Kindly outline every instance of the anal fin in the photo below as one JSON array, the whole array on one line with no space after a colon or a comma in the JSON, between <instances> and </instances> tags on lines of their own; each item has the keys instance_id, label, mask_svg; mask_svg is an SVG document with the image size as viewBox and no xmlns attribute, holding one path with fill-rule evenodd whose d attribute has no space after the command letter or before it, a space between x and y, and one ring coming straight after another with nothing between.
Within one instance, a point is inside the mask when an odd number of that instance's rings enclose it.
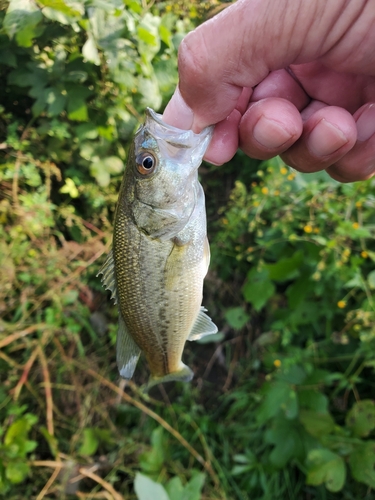
<instances>
[{"instance_id":1,"label":"anal fin","mask_svg":"<svg viewBox=\"0 0 375 500\"><path fill-rule=\"evenodd\" d=\"M205 314L206 309L203 307L201 307L196 320L187 340L191 341L195 341L200 339L206 336L214 334L218 332L218 327L214 324L209 316Z\"/></svg>"},{"instance_id":2,"label":"anal fin","mask_svg":"<svg viewBox=\"0 0 375 500\"><path fill-rule=\"evenodd\" d=\"M115 268L113 254L113 250L111 250L108 255L104 263L98 272L97 276L102 275L101 281L106 289L111 291L111 299L114 299L114 303L117 304L117 288L115 274Z\"/></svg>"},{"instance_id":3,"label":"anal fin","mask_svg":"<svg viewBox=\"0 0 375 500\"><path fill-rule=\"evenodd\" d=\"M117 364L121 377L125 379L131 379L137 364L141 351L141 350L135 342L127 330L125 323L120 312L119 313L119 322L117 338Z\"/></svg>"}]
</instances>

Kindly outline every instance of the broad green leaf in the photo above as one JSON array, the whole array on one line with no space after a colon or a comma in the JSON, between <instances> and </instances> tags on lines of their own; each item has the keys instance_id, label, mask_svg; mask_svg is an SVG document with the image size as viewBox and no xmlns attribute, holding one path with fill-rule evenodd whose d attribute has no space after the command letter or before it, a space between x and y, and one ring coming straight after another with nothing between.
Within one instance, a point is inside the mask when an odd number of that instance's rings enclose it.
<instances>
[{"instance_id":1,"label":"broad green leaf","mask_svg":"<svg viewBox=\"0 0 375 500\"><path fill-rule=\"evenodd\" d=\"M18 44L23 47L31 47L33 38L39 35L41 31L38 29L38 25L43 18L42 14L34 2L30 0L11 0L3 22L4 29L10 38L15 37Z\"/></svg>"},{"instance_id":2,"label":"broad green leaf","mask_svg":"<svg viewBox=\"0 0 375 500\"><path fill-rule=\"evenodd\" d=\"M346 423L347 427L351 430L354 436L361 437L367 437L371 431L375 429L375 403L371 400L362 400L355 403L351 409L348 413L346 417Z\"/></svg>"},{"instance_id":3,"label":"broad green leaf","mask_svg":"<svg viewBox=\"0 0 375 500\"><path fill-rule=\"evenodd\" d=\"M47 89L47 96L46 101L48 105L47 111L50 116L57 116L64 110L67 98L55 87L50 87L52 88Z\"/></svg>"},{"instance_id":4,"label":"broad green leaf","mask_svg":"<svg viewBox=\"0 0 375 500\"><path fill-rule=\"evenodd\" d=\"M84 14L84 7L82 3L77 1L61 0L38 0L38 3L46 7L53 9L66 15L71 17L80 16Z\"/></svg>"},{"instance_id":5,"label":"broad green leaf","mask_svg":"<svg viewBox=\"0 0 375 500\"><path fill-rule=\"evenodd\" d=\"M90 456L96 453L99 444L99 440L97 436L94 428L85 428L83 431L83 440L81 445L78 451L79 454L85 456Z\"/></svg>"},{"instance_id":6,"label":"broad green leaf","mask_svg":"<svg viewBox=\"0 0 375 500\"><path fill-rule=\"evenodd\" d=\"M152 432L151 441L152 446L150 450L145 452L140 455L139 462L141 467L145 472L153 474L158 473L161 469L165 459L166 451L166 444L164 436L162 427L158 427Z\"/></svg>"},{"instance_id":7,"label":"broad green leaf","mask_svg":"<svg viewBox=\"0 0 375 500\"><path fill-rule=\"evenodd\" d=\"M353 277L344 284L344 287L347 288L353 288L357 287L363 290L365 290L365 286L364 281L361 275L361 272L358 270Z\"/></svg>"},{"instance_id":8,"label":"broad green leaf","mask_svg":"<svg viewBox=\"0 0 375 500\"><path fill-rule=\"evenodd\" d=\"M185 486L182 497L182 500L200 500L201 496L201 491L203 487L205 480L205 474L201 473L196 473Z\"/></svg>"},{"instance_id":9,"label":"broad green leaf","mask_svg":"<svg viewBox=\"0 0 375 500\"><path fill-rule=\"evenodd\" d=\"M140 78L138 82L138 92L142 95L141 99L141 103L143 107L149 106L158 111L162 103L162 99L159 88L158 83L156 77L150 78Z\"/></svg>"},{"instance_id":10,"label":"broad green leaf","mask_svg":"<svg viewBox=\"0 0 375 500\"><path fill-rule=\"evenodd\" d=\"M139 41L138 49L140 53L143 57L145 61L151 61L154 57L160 50L160 42L159 31L160 17L154 16L148 12L143 18L139 24L137 28L137 32Z\"/></svg>"},{"instance_id":11,"label":"broad green leaf","mask_svg":"<svg viewBox=\"0 0 375 500\"><path fill-rule=\"evenodd\" d=\"M27 476L29 472L29 468L28 464L24 462L20 462L16 461L17 462L10 462L6 467L6 476L9 481L14 484L17 484L23 481Z\"/></svg>"},{"instance_id":12,"label":"broad green leaf","mask_svg":"<svg viewBox=\"0 0 375 500\"><path fill-rule=\"evenodd\" d=\"M236 307L234 308L228 309L225 313L225 317L229 325L233 328L238 330L242 328L247 323L250 318L248 314L246 313L242 307Z\"/></svg>"},{"instance_id":13,"label":"broad green leaf","mask_svg":"<svg viewBox=\"0 0 375 500\"><path fill-rule=\"evenodd\" d=\"M170 500L166 491L162 485L154 481L148 477L138 472L135 477L134 486L135 491L138 500Z\"/></svg>"},{"instance_id":14,"label":"broad green leaf","mask_svg":"<svg viewBox=\"0 0 375 500\"><path fill-rule=\"evenodd\" d=\"M82 48L82 54L87 61L91 62L96 65L99 66L101 61L100 60L99 54L93 37L89 34L88 37L87 41L85 43Z\"/></svg>"},{"instance_id":15,"label":"broad green leaf","mask_svg":"<svg viewBox=\"0 0 375 500\"><path fill-rule=\"evenodd\" d=\"M77 137L78 137L79 141L86 139L92 140L97 138L98 134L97 128L94 124L90 123L82 123L84 124L77 125L74 130Z\"/></svg>"},{"instance_id":16,"label":"broad green leaf","mask_svg":"<svg viewBox=\"0 0 375 500\"><path fill-rule=\"evenodd\" d=\"M245 284L242 289L243 296L247 302L251 303L256 311L261 310L268 300L268 299L272 297L275 291L275 286L270 280L268 271L265 269L258 270L257 268L253 268L247 275L247 280Z\"/></svg>"},{"instance_id":17,"label":"broad green leaf","mask_svg":"<svg viewBox=\"0 0 375 500\"><path fill-rule=\"evenodd\" d=\"M64 194L68 194L72 198L76 198L79 196L79 192L74 182L71 178L66 178L65 181L65 185L60 188L60 192Z\"/></svg>"},{"instance_id":18,"label":"broad green leaf","mask_svg":"<svg viewBox=\"0 0 375 500\"><path fill-rule=\"evenodd\" d=\"M90 90L84 87L73 86L69 89L68 96L68 116L71 120L82 121L88 121L88 114L86 102L87 97L91 94Z\"/></svg>"},{"instance_id":19,"label":"broad green leaf","mask_svg":"<svg viewBox=\"0 0 375 500\"><path fill-rule=\"evenodd\" d=\"M265 394L265 396L259 407L257 414L257 421L262 424L271 418L275 416L281 411L283 411L286 417L290 419L295 418L298 413L298 402L295 390L294 390L290 384L282 381L274 381L276 382L271 382L267 385L262 387Z\"/></svg>"},{"instance_id":20,"label":"broad green leaf","mask_svg":"<svg viewBox=\"0 0 375 500\"><path fill-rule=\"evenodd\" d=\"M298 397L299 403L301 407L308 408L315 411L319 413L326 413L328 408L328 404L329 400L326 396L317 390L309 389L305 389L307 390L298 391ZM306 381L306 385L309 385Z\"/></svg>"},{"instance_id":21,"label":"broad green leaf","mask_svg":"<svg viewBox=\"0 0 375 500\"><path fill-rule=\"evenodd\" d=\"M301 410L299 415L299 419L307 431L313 436L318 438L331 433L335 426L335 422L332 417L329 413L322 413L312 410Z\"/></svg>"},{"instance_id":22,"label":"broad green leaf","mask_svg":"<svg viewBox=\"0 0 375 500\"><path fill-rule=\"evenodd\" d=\"M168 482L165 488L168 494L169 498L169 500L182 500L183 498L184 487L179 476L175 476L169 481Z\"/></svg>"},{"instance_id":23,"label":"broad green leaf","mask_svg":"<svg viewBox=\"0 0 375 500\"><path fill-rule=\"evenodd\" d=\"M349 465L354 479L367 485L371 488L375 489L375 441L368 441L362 445L357 448L350 454L349 459Z\"/></svg>"},{"instance_id":24,"label":"broad green leaf","mask_svg":"<svg viewBox=\"0 0 375 500\"><path fill-rule=\"evenodd\" d=\"M338 455L327 449L322 448L320 449L311 450L308 455L307 462L307 478L306 480L307 484L317 486L324 483L329 491L334 492L340 491L344 486L346 475L346 470L344 460Z\"/></svg>"},{"instance_id":25,"label":"broad green leaf","mask_svg":"<svg viewBox=\"0 0 375 500\"><path fill-rule=\"evenodd\" d=\"M298 271L300 267L303 260L303 252L299 251L289 258L282 258L277 262L273 264L267 264L263 267L268 270L269 274L269 279L277 281L285 281L294 278L298 275Z\"/></svg>"},{"instance_id":26,"label":"broad green leaf","mask_svg":"<svg viewBox=\"0 0 375 500\"><path fill-rule=\"evenodd\" d=\"M271 426L265 433L265 442L275 445L269 457L272 464L278 468L282 468L293 458L301 459L304 455L304 447L303 430L295 420L288 420L283 417L278 417L273 420Z\"/></svg>"}]
</instances>

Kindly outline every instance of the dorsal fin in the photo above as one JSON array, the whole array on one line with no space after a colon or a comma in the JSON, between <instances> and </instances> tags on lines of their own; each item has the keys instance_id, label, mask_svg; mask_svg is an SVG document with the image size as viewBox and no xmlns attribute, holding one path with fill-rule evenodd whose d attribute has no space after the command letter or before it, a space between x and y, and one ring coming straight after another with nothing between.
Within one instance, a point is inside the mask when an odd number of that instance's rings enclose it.
<instances>
[{"instance_id":1,"label":"dorsal fin","mask_svg":"<svg viewBox=\"0 0 375 500\"><path fill-rule=\"evenodd\" d=\"M117 338L117 364L121 377L125 379L131 379L137 364L141 351L141 350L130 335L127 329L120 311L119 312L119 322Z\"/></svg>"},{"instance_id":2,"label":"dorsal fin","mask_svg":"<svg viewBox=\"0 0 375 500\"><path fill-rule=\"evenodd\" d=\"M117 304L117 288L115 274L115 270L113 254L113 249L108 254L106 259L104 263L98 272L97 276L102 275L101 281L106 290L111 290L111 299L114 299L114 303Z\"/></svg>"},{"instance_id":3,"label":"dorsal fin","mask_svg":"<svg viewBox=\"0 0 375 500\"><path fill-rule=\"evenodd\" d=\"M218 332L218 327L214 324L209 316L205 314L206 309L203 307L201 307L196 320L188 338L189 341L195 341L200 339L206 336L214 334Z\"/></svg>"}]
</instances>

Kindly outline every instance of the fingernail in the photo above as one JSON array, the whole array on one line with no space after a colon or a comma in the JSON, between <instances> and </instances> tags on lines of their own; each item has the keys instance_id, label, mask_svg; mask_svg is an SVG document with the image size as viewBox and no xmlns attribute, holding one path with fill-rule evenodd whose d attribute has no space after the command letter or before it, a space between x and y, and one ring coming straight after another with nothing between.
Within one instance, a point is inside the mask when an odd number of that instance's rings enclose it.
<instances>
[{"instance_id":1,"label":"fingernail","mask_svg":"<svg viewBox=\"0 0 375 500\"><path fill-rule=\"evenodd\" d=\"M365 141L369 139L375 132L375 105L371 105L361 114L356 123L357 129L357 141Z\"/></svg>"},{"instance_id":2,"label":"fingernail","mask_svg":"<svg viewBox=\"0 0 375 500\"><path fill-rule=\"evenodd\" d=\"M307 147L314 156L319 157L326 156L332 154L348 142L347 138L341 130L324 119L322 119L315 127L310 134L307 141Z\"/></svg>"},{"instance_id":3,"label":"fingernail","mask_svg":"<svg viewBox=\"0 0 375 500\"><path fill-rule=\"evenodd\" d=\"M170 101L167 105L164 111L163 116L163 120L167 123L178 128L185 130L189 130L192 128L194 117L193 111L191 109L186 103L183 98L180 92L178 87L177 87Z\"/></svg>"},{"instance_id":4,"label":"fingernail","mask_svg":"<svg viewBox=\"0 0 375 500\"><path fill-rule=\"evenodd\" d=\"M265 148L270 149L275 149L279 148L284 144L291 138L291 134L281 126L282 125L263 116L258 120L253 130L253 135L256 140L259 144Z\"/></svg>"}]
</instances>

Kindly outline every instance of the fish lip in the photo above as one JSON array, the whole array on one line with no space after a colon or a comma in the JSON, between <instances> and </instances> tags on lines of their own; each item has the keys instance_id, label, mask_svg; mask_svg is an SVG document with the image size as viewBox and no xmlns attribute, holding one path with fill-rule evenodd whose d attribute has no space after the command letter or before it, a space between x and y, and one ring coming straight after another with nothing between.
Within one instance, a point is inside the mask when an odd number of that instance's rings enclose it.
<instances>
[{"instance_id":1,"label":"fish lip","mask_svg":"<svg viewBox=\"0 0 375 500\"><path fill-rule=\"evenodd\" d=\"M194 150L194 156L202 158L211 140L214 128L213 126L207 127L197 134L190 130L184 130L168 124L164 122L161 114L157 113L152 109L148 107L146 110L146 115L145 128L158 140L162 140L178 148L184 148Z\"/></svg>"}]
</instances>

